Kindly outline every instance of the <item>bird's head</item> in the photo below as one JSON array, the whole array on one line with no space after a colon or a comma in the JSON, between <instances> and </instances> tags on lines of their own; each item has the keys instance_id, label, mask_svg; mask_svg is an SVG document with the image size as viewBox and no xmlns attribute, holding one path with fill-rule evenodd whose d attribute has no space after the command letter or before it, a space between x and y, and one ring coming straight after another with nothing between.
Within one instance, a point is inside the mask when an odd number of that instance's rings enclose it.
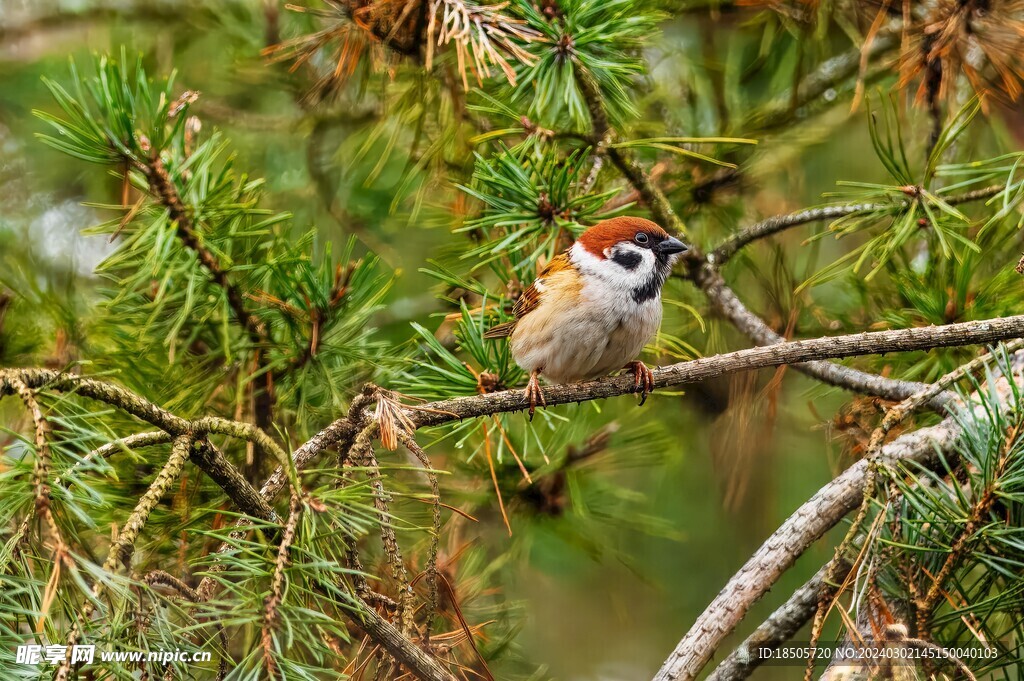
<instances>
[{"instance_id":1,"label":"bird's head","mask_svg":"<svg viewBox=\"0 0 1024 681\"><path fill-rule=\"evenodd\" d=\"M604 221L586 230L579 238L570 251L570 259L583 275L595 276L612 286L628 289L638 303L658 295L676 260L688 247L652 221L635 217L619 217Z\"/></svg>"}]
</instances>

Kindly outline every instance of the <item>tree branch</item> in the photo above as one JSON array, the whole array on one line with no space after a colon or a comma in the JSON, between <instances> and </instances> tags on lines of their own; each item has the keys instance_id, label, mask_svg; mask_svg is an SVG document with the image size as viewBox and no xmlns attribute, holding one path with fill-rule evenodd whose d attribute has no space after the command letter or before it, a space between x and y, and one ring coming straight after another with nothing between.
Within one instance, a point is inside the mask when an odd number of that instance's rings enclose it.
<instances>
[{"instance_id":1,"label":"tree branch","mask_svg":"<svg viewBox=\"0 0 1024 681\"><path fill-rule=\"evenodd\" d=\"M223 454L207 440L197 441L192 454L192 461L218 485L224 490L228 497L243 514L270 522L279 522L279 517L273 508L248 481L237 467L230 463Z\"/></svg>"},{"instance_id":2,"label":"tree branch","mask_svg":"<svg viewBox=\"0 0 1024 681\"><path fill-rule=\"evenodd\" d=\"M687 276L702 290L714 308L756 343L763 345L777 344L785 340L746 307L696 247L692 247L683 261L687 267ZM896 380L826 362L814 361L793 366L799 371L828 384L857 392L875 395L890 399L903 399L921 390L925 384ZM685 227L673 209L669 200L640 164L625 149L610 147L608 151L609 157L638 193L650 209L655 220L672 233L685 234ZM587 88L585 79L580 81L582 90L591 111L603 112L600 94L595 88ZM934 408L942 407L943 397L938 397L931 403Z\"/></svg>"},{"instance_id":3,"label":"tree branch","mask_svg":"<svg viewBox=\"0 0 1024 681\"><path fill-rule=\"evenodd\" d=\"M753 224L732 235L707 255L708 262L716 267L720 267L742 248L752 242L780 232L794 226L856 214L905 207L908 203L885 203L879 202L825 206L806 209L785 215L774 216ZM1005 185L993 185L988 187L967 192L945 199L951 206L989 198L996 195L1005 189Z\"/></svg>"},{"instance_id":4,"label":"tree branch","mask_svg":"<svg viewBox=\"0 0 1024 681\"><path fill-rule=\"evenodd\" d=\"M655 388L689 384L730 373L824 359L990 343L1024 336L1024 315L944 325L861 333L776 343L655 368L653 372ZM176 435L185 432L217 432L247 439L271 449L271 453L280 458L283 454L266 435L252 425L208 417L191 422L171 414L130 391L104 382L45 369L0 369L0 397L15 392L14 382L19 380L29 387L76 393L109 403ZM521 390L506 391L456 398L407 407L411 421L417 428L442 424L455 420L506 412L525 410L530 404ZM334 422L292 453L291 462L300 470L325 449L353 436L363 410L372 399L373 387L369 387L353 402L349 416ZM548 406L586 401L634 393L636 389L631 376L620 376L542 388ZM285 483L284 471L275 471L264 484L260 494L268 501L275 497Z\"/></svg>"},{"instance_id":5,"label":"tree branch","mask_svg":"<svg viewBox=\"0 0 1024 681\"><path fill-rule=\"evenodd\" d=\"M137 165L147 180L151 192L167 210L170 220L176 225L178 237L185 246L194 252L202 266L209 272L211 281L224 291L228 304L242 329L246 332L250 341L256 348L255 361L261 369L265 366L258 348L270 342L265 324L246 308L243 291L228 277L228 271L213 252L203 245L200 231L186 208L170 175L159 154L155 154L148 161ZM273 418L274 405L273 390L273 372L268 369L262 376L266 385L259 391L252 383L255 404L253 417L257 425L264 428L269 426Z\"/></svg>"},{"instance_id":6,"label":"tree branch","mask_svg":"<svg viewBox=\"0 0 1024 681\"><path fill-rule=\"evenodd\" d=\"M655 389L693 383L731 373L774 366L796 364L811 360L988 343L1024 336L1024 315L948 325L863 333L786 342L756 347L656 368L653 372ZM418 427L432 426L460 419L528 409L529 401L522 390L510 390L500 392L457 398L408 407L410 420ZM632 376L621 376L541 388L548 406L598 399L633 393L636 389ZM928 385L920 384L920 389L928 389Z\"/></svg>"},{"instance_id":7,"label":"tree branch","mask_svg":"<svg viewBox=\"0 0 1024 681\"><path fill-rule=\"evenodd\" d=\"M723 660L706 681L740 681L747 678L763 661L756 651L761 647L774 649L794 636L815 613L825 578L830 566L826 564L821 568L782 605L777 608L770 616L727 657ZM844 579L851 566L845 560L835 574L840 579Z\"/></svg>"},{"instance_id":8,"label":"tree branch","mask_svg":"<svg viewBox=\"0 0 1024 681\"><path fill-rule=\"evenodd\" d=\"M642 166L626 149L619 147L608 147L608 156L623 175L637 191L643 201L651 211L652 215L658 223L671 233L682 235L686 234L685 226L672 207L670 202L644 170Z\"/></svg>"},{"instance_id":9,"label":"tree branch","mask_svg":"<svg viewBox=\"0 0 1024 681\"><path fill-rule=\"evenodd\" d=\"M150 515L173 482L179 477L192 449L193 437L189 432L175 437L170 456L133 511L119 531L102 566L103 572L114 573L119 564L129 564L135 549L135 544ZM79 616L68 635L65 658L55 676L56 681L66 681L71 673L71 661L72 649L77 643L86 624L90 619L107 588L107 581L95 580L92 590L92 597L83 604Z\"/></svg>"},{"instance_id":10,"label":"tree branch","mask_svg":"<svg viewBox=\"0 0 1024 681\"><path fill-rule=\"evenodd\" d=\"M949 450L960 435L961 428L956 418L951 416L934 426L905 434L881 448L876 457L858 461L829 483L799 508L770 536L710 603L662 666L653 681L675 681L695 679L727 636L733 631L749 610L808 547L859 505L863 497L864 481L873 465L891 466L897 462L914 461L926 466L937 465L940 451ZM993 388L1005 402L1014 388L1007 377L1001 377ZM1019 385L1024 377L1016 366L1012 380Z\"/></svg>"},{"instance_id":11,"label":"tree branch","mask_svg":"<svg viewBox=\"0 0 1024 681\"><path fill-rule=\"evenodd\" d=\"M731 322L739 331L760 345L772 345L786 342L784 338L769 327L763 320L748 309L725 282L720 273L706 262L694 266L689 275L702 290L716 311ZM890 378L825 361L811 361L792 365L794 369L827 384L864 394L874 395L891 400L902 400L926 388L926 384ZM934 410L940 410L951 394L943 393L932 398L927 405Z\"/></svg>"},{"instance_id":12,"label":"tree branch","mask_svg":"<svg viewBox=\"0 0 1024 681\"><path fill-rule=\"evenodd\" d=\"M777 233L794 226L865 212L883 209L891 205L880 203L859 203L806 209L785 215L774 216L753 224L729 237L707 255L707 261L718 268L732 257L738 250L752 242Z\"/></svg>"},{"instance_id":13,"label":"tree branch","mask_svg":"<svg viewBox=\"0 0 1024 681\"><path fill-rule=\"evenodd\" d=\"M347 453L364 421L364 409L373 400L377 390L375 386L367 385L352 401L347 415L334 421L315 435L291 454L290 466L300 472L326 450L335 446ZM288 471L280 464L261 486L259 494L268 504L272 503L289 482ZM218 584L212 575L208 575L202 579L197 591L202 601L209 600L217 590ZM251 521L243 516L237 520L232 536L240 537ZM231 550L231 544L224 542L216 552L221 553ZM218 572L224 569L222 563L215 563L208 572Z\"/></svg>"},{"instance_id":14,"label":"tree branch","mask_svg":"<svg viewBox=\"0 0 1024 681\"><path fill-rule=\"evenodd\" d=\"M0 369L0 397L15 393L20 382L33 389L43 389L76 394L111 405L152 425L172 437L190 433L200 436L210 433L218 433L251 441L260 449L280 460L287 456L266 434L253 425L209 417L192 422L157 406L133 392L113 384L47 369ZM192 460L219 485L242 512L266 520L276 521L276 514L235 466L207 442L200 440L201 444L193 453ZM106 456L123 447L149 446L172 439L159 433L139 433L105 445L90 453L87 457Z\"/></svg>"},{"instance_id":15,"label":"tree branch","mask_svg":"<svg viewBox=\"0 0 1024 681\"><path fill-rule=\"evenodd\" d=\"M353 620L372 640L383 648L396 660L423 681L456 681L455 677L443 667L438 660L421 649L404 636L396 627L376 612L374 608L363 601L364 606L359 612L352 615Z\"/></svg>"},{"instance_id":16,"label":"tree branch","mask_svg":"<svg viewBox=\"0 0 1024 681\"><path fill-rule=\"evenodd\" d=\"M819 359L992 342L1024 336L1024 315L948 325L855 334L787 342L757 347L658 368L654 372L654 385L658 388L696 382L728 373ZM866 462L854 465L801 508L754 557L710 608L712 620L693 629L706 637L697 639L697 648L707 657L692 657L688 638L680 644L682 651L665 664L700 669L712 653L707 638L716 648L722 637L732 630L748 608L809 544L842 518L857 502ZM19 385L76 393L111 404L176 435L175 450L166 468L175 477L189 454L188 448L181 454L181 443L213 431L250 439L261 446L277 448L262 431L250 425L209 417L192 422L173 415L128 390L99 381L43 369L0 369L0 396L14 393ZM417 428L442 424L453 420L527 409L529 403L522 391L504 391L407 407L408 420ZM377 390L369 385L352 403L349 415L327 427L290 455L293 463L300 470L329 446L342 442L346 451L365 420L364 409L373 400ZM586 401L635 392L635 384L629 375L544 388L545 401L550 405ZM882 459L914 458L921 460L932 453L931 442L953 428L950 418L942 425L906 436L882 451ZM259 496L269 504L288 480L281 468L265 482ZM214 581L208 576L197 591L205 599L212 591ZM734 619L721 619L722 599Z\"/></svg>"},{"instance_id":17,"label":"tree branch","mask_svg":"<svg viewBox=\"0 0 1024 681\"><path fill-rule=\"evenodd\" d=\"M224 291L230 306L240 324L246 331L255 345L265 342L265 327L245 307L243 293L230 281L227 271L213 253L203 245L196 226L180 198L171 176L158 155L138 166L148 182L151 192L167 210L170 220L176 224L178 236L184 245L195 253L200 263L210 274L211 280Z\"/></svg>"},{"instance_id":18,"label":"tree branch","mask_svg":"<svg viewBox=\"0 0 1024 681\"><path fill-rule=\"evenodd\" d=\"M860 460L826 485L784 522L762 545L725 586L699 617L665 662L654 681L675 681L695 679L726 637L733 631L749 610L810 545L822 536L859 504L862 496L862 482L870 464L867 460ZM882 449L878 461L891 464L900 461L927 462L936 455L936 450L952 443L960 431L952 417L933 427L919 430L898 438Z\"/></svg>"},{"instance_id":19,"label":"tree branch","mask_svg":"<svg viewBox=\"0 0 1024 681\"><path fill-rule=\"evenodd\" d=\"M118 452L125 451L168 443L173 440L173 435L164 430L136 433L107 443L91 451L67 470L65 475L69 477L77 471L92 461L98 459L105 459ZM61 484L61 478L57 478L54 484Z\"/></svg>"}]
</instances>

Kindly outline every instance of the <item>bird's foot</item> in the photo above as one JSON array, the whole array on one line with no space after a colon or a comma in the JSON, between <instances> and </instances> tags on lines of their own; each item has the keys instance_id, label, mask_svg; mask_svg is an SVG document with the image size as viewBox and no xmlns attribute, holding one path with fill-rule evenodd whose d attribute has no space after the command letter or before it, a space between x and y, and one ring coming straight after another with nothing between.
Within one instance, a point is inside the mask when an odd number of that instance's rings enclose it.
<instances>
[{"instance_id":1,"label":"bird's foot","mask_svg":"<svg viewBox=\"0 0 1024 681\"><path fill-rule=\"evenodd\" d=\"M535 411L538 402L546 409L546 400L544 396L538 379L539 371L532 371L525 392L526 396L529 401L529 418L532 422Z\"/></svg>"},{"instance_id":2,"label":"bird's foot","mask_svg":"<svg viewBox=\"0 0 1024 681\"><path fill-rule=\"evenodd\" d=\"M627 364L625 368L633 371L634 379L634 392L642 393L639 405L643 406L648 396L654 389L653 374L652 370L640 361L634 361Z\"/></svg>"}]
</instances>

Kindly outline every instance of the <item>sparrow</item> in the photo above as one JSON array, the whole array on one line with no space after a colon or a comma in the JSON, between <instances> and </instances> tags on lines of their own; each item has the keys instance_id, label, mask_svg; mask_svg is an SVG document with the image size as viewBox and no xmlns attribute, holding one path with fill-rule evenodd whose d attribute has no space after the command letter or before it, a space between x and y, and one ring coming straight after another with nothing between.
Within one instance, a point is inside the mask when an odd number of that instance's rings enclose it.
<instances>
[{"instance_id":1,"label":"sparrow","mask_svg":"<svg viewBox=\"0 0 1024 681\"><path fill-rule=\"evenodd\" d=\"M653 388L653 372L636 358L658 329L662 319L661 291L675 261L688 247L652 221L635 217L617 217L588 228L567 250L551 260L513 305L514 319L486 330L484 339L509 338L513 360L530 375L526 390L531 421L538 403L547 406L538 380L542 373L548 382L569 383L602 377L622 368L633 370L636 391L642 393L641 405Z\"/></svg>"}]
</instances>

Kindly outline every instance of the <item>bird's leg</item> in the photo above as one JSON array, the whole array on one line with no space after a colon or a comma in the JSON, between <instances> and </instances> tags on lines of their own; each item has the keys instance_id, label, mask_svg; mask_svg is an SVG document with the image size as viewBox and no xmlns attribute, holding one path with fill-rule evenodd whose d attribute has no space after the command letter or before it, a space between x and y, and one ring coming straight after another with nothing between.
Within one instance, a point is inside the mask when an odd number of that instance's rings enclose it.
<instances>
[{"instance_id":1,"label":"bird's leg","mask_svg":"<svg viewBox=\"0 0 1024 681\"><path fill-rule=\"evenodd\" d=\"M654 389L652 370L640 361L632 361L624 368L633 370L634 378L634 392L641 392L641 398L639 403L642 407L648 396Z\"/></svg>"},{"instance_id":2,"label":"bird's leg","mask_svg":"<svg viewBox=\"0 0 1024 681\"><path fill-rule=\"evenodd\" d=\"M541 388L538 378L540 370L532 370L525 392L526 396L529 401L529 418L532 421L537 404L539 403L546 408L546 401Z\"/></svg>"}]
</instances>

